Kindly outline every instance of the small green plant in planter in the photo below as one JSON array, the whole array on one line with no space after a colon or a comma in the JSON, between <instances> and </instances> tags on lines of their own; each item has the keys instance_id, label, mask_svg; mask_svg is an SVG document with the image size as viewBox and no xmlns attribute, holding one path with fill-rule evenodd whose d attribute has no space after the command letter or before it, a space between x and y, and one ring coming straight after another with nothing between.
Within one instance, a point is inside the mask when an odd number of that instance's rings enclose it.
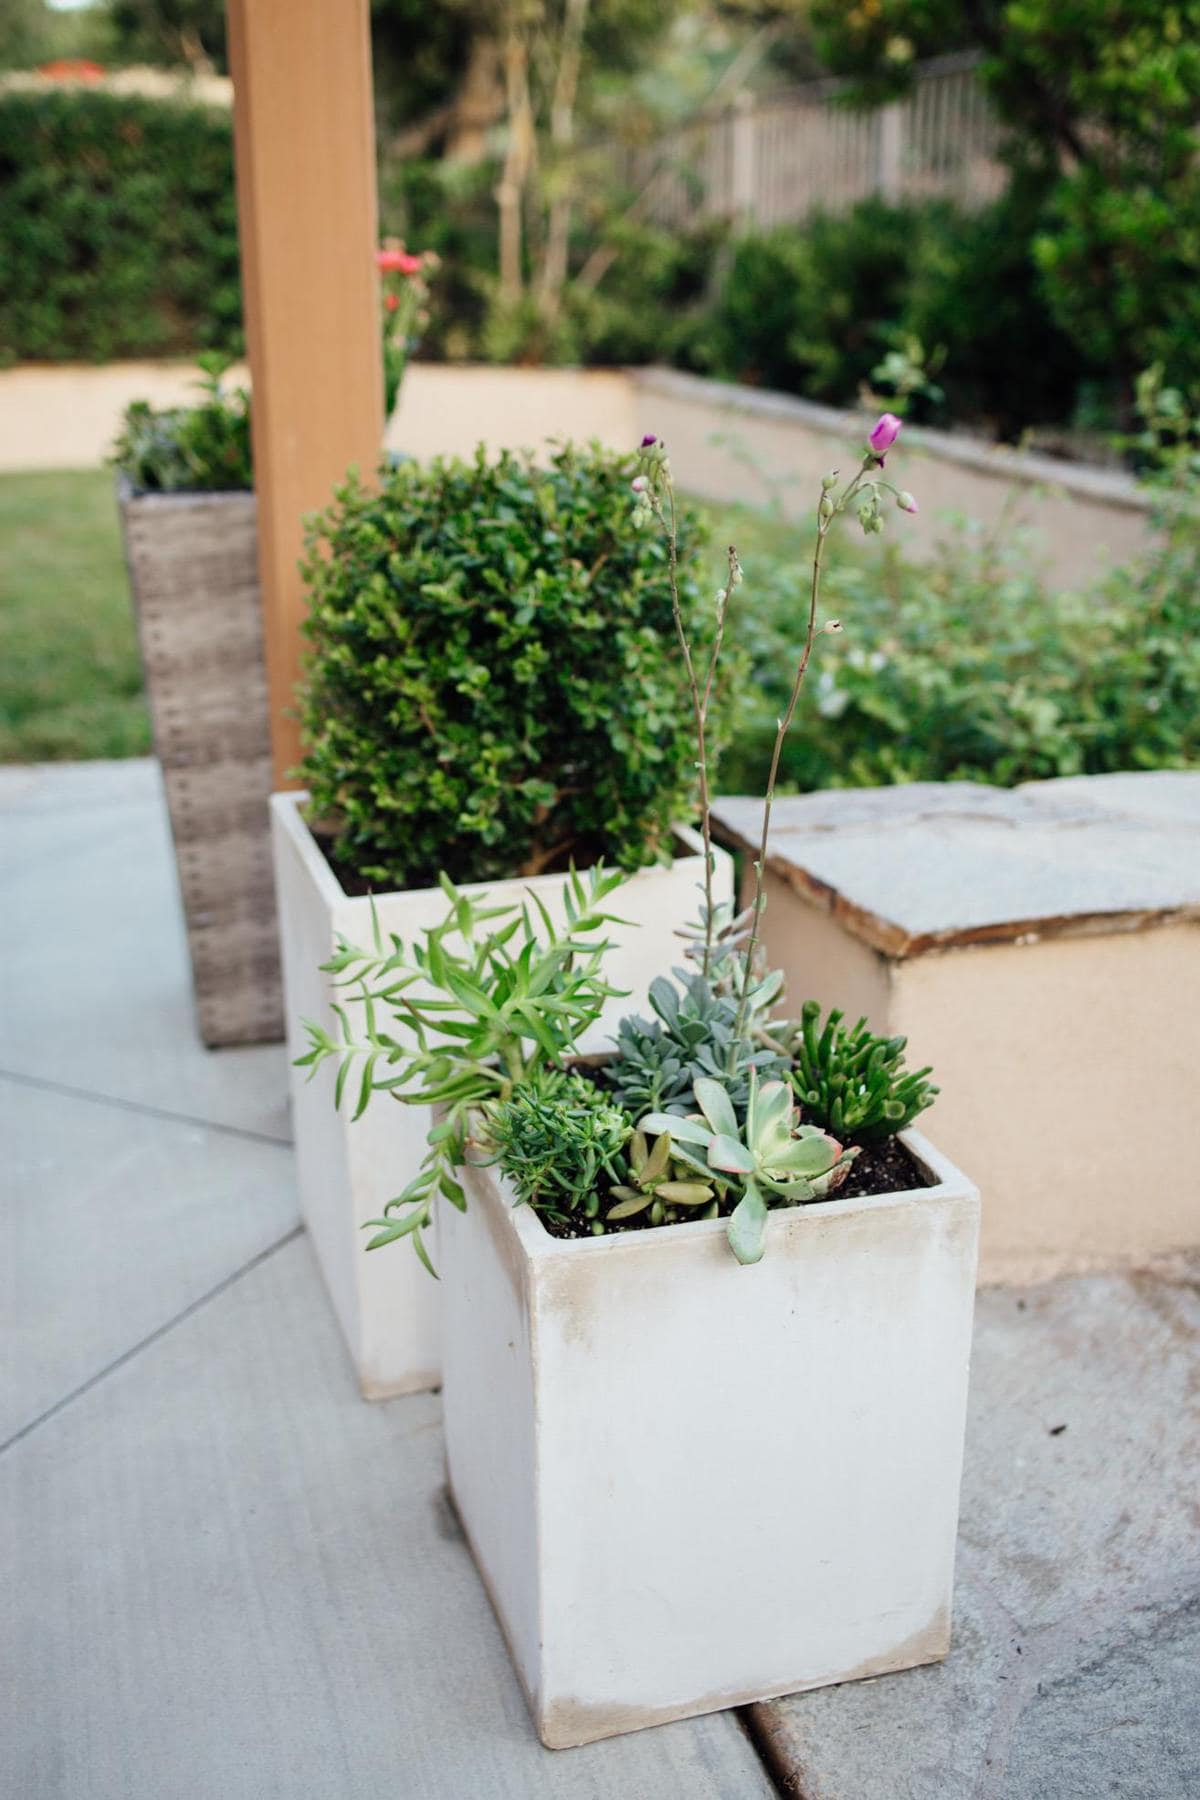
<instances>
[{"instance_id":1,"label":"small green plant in planter","mask_svg":"<svg viewBox=\"0 0 1200 1800\"><path fill-rule=\"evenodd\" d=\"M308 561L310 658L300 709L307 750L300 771L311 796L310 816L327 835L336 865L377 888L426 888L444 871L455 882L508 878L605 860L628 870L670 859L674 824L690 812L695 760L686 686L673 645L673 606L665 546L628 525L633 458L567 445L543 468L524 455L404 464L385 472L375 490L351 479L310 532ZM689 633L703 647L717 629L699 584L700 527L691 514L681 516L676 559L677 603ZM716 692L711 731L724 737L724 696Z\"/></svg>"},{"instance_id":2,"label":"small green plant in planter","mask_svg":"<svg viewBox=\"0 0 1200 1800\"><path fill-rule=\"evenodd\" d=\"M206 353L197 360L204 374L198 384L201 396L195 405L158 410L141 401L129 405L110 460L137 490L164 493L241 491L254 487L250 435L250 395L244 387L230 388L222 383L230 360L219 353Z\"/></svg>"},{"instance_id":3,"label":"small green plant in planter","mask_svg":"<svg viewBox=\"0 0 1200 1800\"><path fill-rule=\"evenodd\" d=\"M358 1068L360 1112L376 1090L443 1106L422 1174L373 1221L371 1248L407 1235L426 1261L422 1238L437 1194L464 1205L456 1168L463 1159L497 1164L552 1231L577 1236L671 1224L691 1214L727 1217L731 1250L743 1264L762 1258L769 1210L852 1191L856 1163L869 1158L869 1145L906 1125L935 1095L926 1070L904 1075L898 1041L875 1040L862 1025L839 1035L840 1014L817 1039L811 1007L795 1027L770 1021L782 978L763 969L759 946L771 809L783 745L818 637L842 626L819 618L822 561L831 527L851 507L868 536L882 530L884 497L911 514L917 503L882 474L901 421L886 413L876 425L859 468L848 480L825 476L816 510L816 545L809 580L806 636L771 761L752 903L741 915L713 903L708 795L719 656L742 569L732 545L710 625L696 624L683 583L679 516L666 452L654 437L645 438L632 486L634 531L657 521L664 557L641 571L672 620L683 666L708 872L699 923L682 933L691 967L655 981L648 996L656 1019L627 1018L618 1029L616 1054L601 1068L567 1070L584 1025L595 1020L607 994L600 977L611 880L585 891L577 876L567 888L562 923L525 905L476 936L489 918L444 880L451 910L423 947L377 942L372 953L344 944L329 968L343 985L339 1036L310 1025L309 1066L339 1060L339 1090ZM494 478L507 489L541 479L527 466L503 459ZM564 549L572 540L554 496L542 504ZM509 537L466 534L477 559L489 544L511 556ZM569 564L547 573L537 591L576 580ZM431 476L448 482L446 513L453 518L458 467ZM563 452L554 469L569 483L577 474L571 453ZM380 532L367 528L362 556L380 555ZM603 701L595 693L593 731L604 744ZM447 938L457 932L470 956L447 956ZM374 606L389 603L382 581L371 588ZM528 1061L513 1046L526 1038L535 1049ZM351 491L348 500L369 513L370 500ZM358 1008L362 1028L350 1027L348 1007ZM421 980L437 998L413 997ZM379 1020L389 1008L400 1032ZM494 586L507 588L501 559ZM371 610L353 629L371 630Z\"/></svg>"},{"instance_id":4,"label":"small green plant in planter","mask_svg":"<svg viewBox=\"0 0 1200 1800\"><path fill-rule=\"evenodd\" d=\"M128 406L110 460L138 491L171 493L245 491L253 488L250 391L243 386L229 386L224 379L233 359L213 350L197 356L199 399L190 406L155 409L142 400ZM394 411L408 363L429 317L431 279L439 260L434 253L408 253L397 240L387 240L375 255L381 281L381 344L385 389L385 419Z\"/></svg>"}]
</instances>

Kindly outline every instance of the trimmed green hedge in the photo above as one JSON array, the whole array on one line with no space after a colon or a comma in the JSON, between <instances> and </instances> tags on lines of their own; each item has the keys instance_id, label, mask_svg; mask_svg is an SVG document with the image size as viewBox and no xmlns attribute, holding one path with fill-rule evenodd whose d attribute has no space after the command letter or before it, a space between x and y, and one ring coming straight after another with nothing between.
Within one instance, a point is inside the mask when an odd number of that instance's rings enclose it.
<instances>
[{"instance_id":1,"label":"trimmed green hedge","mask_svg":"<svg viewBox=\"0 0 1200 1800\"><path fill-rule=\"evenodd\" d=\"M0 359L106 360L126 356L189 354L203 348L241 349L241 312L231 120L221 111L182 103L84 90L59 93L11 92L0 96Z\"/></svg>"}]
</instances>

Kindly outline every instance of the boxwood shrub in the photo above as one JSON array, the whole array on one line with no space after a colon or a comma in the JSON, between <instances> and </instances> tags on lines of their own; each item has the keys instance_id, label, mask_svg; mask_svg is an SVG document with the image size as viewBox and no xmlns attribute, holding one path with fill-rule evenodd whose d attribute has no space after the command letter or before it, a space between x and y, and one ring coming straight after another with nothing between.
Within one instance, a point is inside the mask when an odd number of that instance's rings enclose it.
<instances>
[{"instance_id":1,"label":"boxwood shrub","mask_svg":"<svg viewBox=\"0 0 1200 1800\"><path fill-rule=\"evenodd\" d=\"M375 490L352 478L310 528L305 571L310 588L309 663L299 710L307 749L300 771L312 794L312 822L329 830L338 867L377 887L424 887L443 870L457 881L502 878L605 859L632 870L669 854L671 822L692 816L695 776L691 718L675 636L663 536L631 525L633 458L566 445L541 469L525 456L407 463L383 471ZM701 524L688 512L681 522L680 598L696 640L706 642L715 609L700 600Z\"/></svg>"}]
</instances>

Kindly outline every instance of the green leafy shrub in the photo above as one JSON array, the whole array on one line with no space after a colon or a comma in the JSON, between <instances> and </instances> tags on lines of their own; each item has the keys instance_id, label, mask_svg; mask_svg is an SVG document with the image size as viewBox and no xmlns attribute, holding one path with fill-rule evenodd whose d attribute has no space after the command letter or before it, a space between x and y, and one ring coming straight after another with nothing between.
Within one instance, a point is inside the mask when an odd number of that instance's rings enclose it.
<instances>
[{"instance_id":1,"label":"green leafy shrub","mask_svg":"<svg viewBox=\"0 0 1200 1800\"><path fill-rule=\"evenodd\" d=\"M942 404L909 409L915 418L976 418L1009 437L1031 423L1070 421L1081 385L1101 372L1055 323L1039 287L1033 240L1041 221L1044 189L1031 178L991 205L968 213L944 201L895 205L869 198L843 214L814 216L804 227L788 226L740 240L711 314L690 329L681 356L718 375L799 393L830 404L849 404L871 377L886 350L913 338L938 356Z\"/></svg>"},{"instance_id":2,"label":"green leafy shrub","mask_svg":"<svg viewBox=\"0 0 1200 1800\"><path fill-rule=\"evenodd\" d=\"M199 359L207 372L199 385L204 396L195 406L156 410L143 401L130 404L111 457L115 465L139 490L167 492L236 490L253 488L249 392L241 387L228 391L220 386L224 359L214 354Z\"/></svg>"},{"instance_id":3,"label":"green leafy shrub","mask_svg":"<svg viewBox=\"0 0 1200 1800\"><path fill-rule=\"evenodd\" d=\"M972 420L999 437L1015 438L1030 424L1071 423L1079 410L1082 394L1089 385L1114 386L1103 360L1087 356L1072 333L1057 322L1041 280L1033 241L1044 217L1045 182L1027 174L1014 179L1006 195L989 205L969 212L943 207L928 210L913 237L911 273L898 328L941 353L938 379L944 391L943 405L923 417Z\"/></svg>"},{"instance_id":4,"label":"green leafy shrub","mask_svg":"<svg viewBox=\"0 0 1200 1800\"><path fill-rule=\"evenodd\" d=\"M1031 779L1126 769L1188 767L1200 760L1200 535L1176 499L1175 523L1137 563L1114 572L1089 593L1053 592L1038 571L1036 554L1023 534L964 524L947 537L929 563L913 563L894 546L843 560L826 578L826 605L847 622L843 635L822 641L816 679L802 698L783 756L783 779L795 791L925 780L972 779L1008 785ZM721 769L725 791L752 792L762 783L787 685L786 670L799 642L798 608L802 574L784 559L748 558L743 640L752 648L752 674L743 691L739 728Z\"/></svg>"},{"instance_id":5,"label":"green leafy shrub","mask_svg":"<svg viewBox=\"0 0 1200 1800\"><path fill-rule=\"evenodd\" d=\"M822 1028L820 1024L821 1005L813 1000L804 1004L800 1020L785 1037L794 1062L791 1079L805 1119L858 1146L876 1143L904 1129L931 1104L939 1089L929 1081L930 1067L908 1072L904 1064L905 1037L885 1038L870 1031L863 1017L852 1028L845 1026L841 1010L831 1010Z\"/></svg>"},{"instance_id":6,"label":"green leafy shrub","mask_svg":"<svg viewBox=\"0 0 1200 1800\"><path fill-rule=\"evenodd\" d=\"M301 772L313 796L313 814L334 828L337 858L370 883L425 886L443 869L455 879L484 880L607 858L630 870L669 854L671 821L692 814L695 776L689 705L675 637L664 546L629 527L632 458L567 446L543 470L508 452L497 461L407 463L382 473L378 491L351 480L309 532L310 660L299 709L307 748ZM711 608L701 601L697 570L703 532L691 514L683 519L680 595L684 616L700 643L712 634Z\"/></svg>"},{"instance_id":7,"label":"green leafy shrub","mask_svg":"<svg viewBox=\"0 0 1200 1800\"><path fill-rule=\"evenodd\" d=\"M1195 119L1200 116L1200 61L1198 57L1187 163L1169 175L1146 167L1126 186L1104 167L1081 169L1055 187L1043 226L1032 248L1054 318L1081 344L1096 363L1109 365L1127 381L1139 367L1159 359L1176 382L1189 385L1200 381L1200 177L1194 150Z\"/></svg>"},{"instance_id":8,"label":"green leafy shrub","mask_svg":"<svg viewBox=\"0 0 1200 1800\"><path fill-rule=\"evenodd\" d=\"M869 199L843 215L816 214L801 228L788 226L742 239L735 248L728 273L707 328L698 335L695 356L714 373L831 402L850 402L881 357L889 327L901 325L908 290L916 229L916 211Z\"/></svg>"},{"instance_id":9,"label":"green leafy shrub","mask_svg":"<svg viewBox=\"0 0 1200 1800\"><path fill-rule=\"evenodd\" d=\"M224 112L180 102L78 89L54 93L10 91L0 97L0 359L107 359L123 356L158 356L214 348L236 353L241 341L239 268L230 118Z\"/></svg>"}]
</instances>

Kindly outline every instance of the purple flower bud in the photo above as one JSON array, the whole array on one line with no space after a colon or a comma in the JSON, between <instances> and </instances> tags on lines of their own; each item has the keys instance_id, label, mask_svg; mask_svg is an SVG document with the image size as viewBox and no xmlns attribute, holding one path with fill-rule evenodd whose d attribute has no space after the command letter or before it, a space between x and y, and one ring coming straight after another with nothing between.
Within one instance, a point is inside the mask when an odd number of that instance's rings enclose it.
<instances>
[{"instance_id":1,"label":"purple flower bud","mask_svg":"<svg viewBox=\"0 0 1200 1800\"><path fill-rule=\"evenodd\" d=\"M884 413L879 419L870 434L868 442L873 453L881 458L895 441L900 431L902 422L895 414Z\"/></svg>"},{"instance_id":2,"label":"purple flower bud","mask_svg":"<svg viewBox=\"0 0 1200 1800\"><path fill-rule=\"evenodd\" d=\"M642 476L637 476L631 483L631 488L634 493L640 495L647 491L649 484L646 477Z\"/></svg>"},{"instance_id":3,"label":"purple flower bud","mask_svg":"<svg viewBox=\"0 0 1200 1800\"><path fill-rule=\"evenodd\" d=\"M644 450L653 446L658 442L656 434L651 433L643 436L640 447Z\"/></svg>"}]
</instances>

